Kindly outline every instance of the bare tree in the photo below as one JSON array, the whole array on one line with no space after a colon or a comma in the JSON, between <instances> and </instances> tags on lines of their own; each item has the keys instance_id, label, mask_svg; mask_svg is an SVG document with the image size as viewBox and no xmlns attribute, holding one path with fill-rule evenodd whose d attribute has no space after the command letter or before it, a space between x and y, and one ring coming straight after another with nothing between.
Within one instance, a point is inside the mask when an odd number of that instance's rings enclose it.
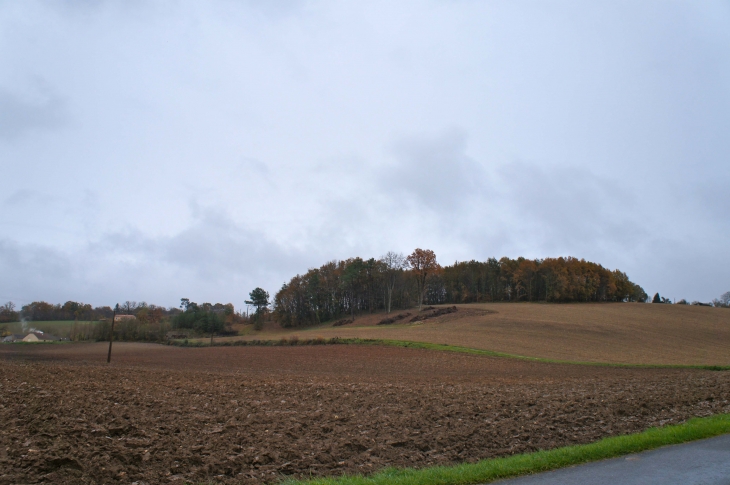
<instances>
[{"instance_id":1,"label":"bare tree","mask_svg":"<svg viewBox=\"0 0 730 485\"><path fill-rule=\"evenodd\" d=\"M714 306L719 307L730 307L730 292L725 292L719 299L715 299L713 302Z\"/></svg>"},{"instance_id":2,"label":"bare tree","mask_svg":"<svg viewBox=\"0 0 730 485\"><path fill-rule=\"evenodd\" d=\"M387 302L386 307L387 313L391 313L393 291L397 280L402 271L407 267L407 262L405 256L401 253L397 253L390 251L380 258L380 262L385 266L386 276L386 280Z\"/></svg>"},{"instance_id":3,"label":"bare tree","mask_svg":"<svg viewBox=\"0 0 730 485\"><path fill-rule=\"evenodd\" d=\"M137 308L137 302L135 301L125 301L123 305L121 305L121 311L125 313L125 314L132 315Z\"/></svg>"}]
</instances>

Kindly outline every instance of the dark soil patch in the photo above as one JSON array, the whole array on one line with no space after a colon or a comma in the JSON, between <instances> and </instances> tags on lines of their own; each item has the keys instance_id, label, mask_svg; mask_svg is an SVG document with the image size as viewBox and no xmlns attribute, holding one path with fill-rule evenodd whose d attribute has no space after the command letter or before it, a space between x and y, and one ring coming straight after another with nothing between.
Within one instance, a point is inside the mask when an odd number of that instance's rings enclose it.
<instances>
[{"instance_id":1,"label":"dark soil patch","mask_svg":"<svg viewBox=\"0 0 730 485\"><path fill-rule=\"evenodd\" d=\"M411 323L415 322L422 321L433 318L452 313L456 313L458 310L456 306L450 306L452 307L437 308L429 307L434 309L429 313L421 315L417 315L410 320Z\"/></svg>"},{"instance_id":2,"label":"dark soil patch","mask_svg":"<svg viewBox=\"0 0 730 485\"><path fill-rule=\"evenodd\" d=\"M386 318L378 322L377 325L383 325L392 324L396 322L397 321L402 320L406 318L412 314L410 313L400 313L402 314L394 315L396 316Z\"/></svg>"},{"instance_id":3,"label":"dark soil patch","mask_svg":"<svg viewBox=\"0 0 730 485\"><path fill-rule=\"evenodd\" d=\"M416 467L469 461L579 443L730 410L730 372L665 369L625 369L545 364L421 350L367 346L220 347L193 349L143 344L115 344L111 367L105 365L105 344L0 347L0 424L0 484L33 483L167 483L176 479L197 483L249 483L277 481L282 475L315 476L373 472L388 466Z\"/></svg>"}]
</instances>

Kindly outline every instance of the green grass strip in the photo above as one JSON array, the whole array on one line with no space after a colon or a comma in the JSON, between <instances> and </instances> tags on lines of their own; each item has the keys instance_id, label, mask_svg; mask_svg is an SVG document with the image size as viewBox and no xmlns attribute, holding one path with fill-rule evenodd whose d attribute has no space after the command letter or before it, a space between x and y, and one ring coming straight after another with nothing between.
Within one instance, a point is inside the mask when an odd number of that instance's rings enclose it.
<instances>
[{"instance_id":1,"label":"green grass strip","mask_svg":"<svg viewBox=\"0 0 730 485\"><path fill-rule=\"evenodd\" d=\"M629 368L662 368L695 369L723 371L730 370L730 366L704 365L662 364L640 364L576 361L572 361L525 356L494 351L470 348L445 344L382 339L341 339L347 341L342 343L384 345L411 348L415 348L481 355L493 357L517 359L546 363L592 366L622 367Z\"/></svg>"},{"instance_id":2,"label":"green grass strip","mask_svg":"<svg viewBox=\"0 0 730 485\"><path fill-rule=\"evenodd\" d=\"M487 483L495 480L514 477L557 469L588 462L606 459L653 449L663 446L682 443L716 436L730 432L730 414L721 414L704 418L694 418L682 424L650 429L640 433L628 435L606 438L591 444L571 446L502 458L484 460L474 464L464 464L453 466L439 466L421 469L400 469L390 468L369 476L356 475L327 478L318 478L306 480L284 480L284 484L291 485L463 485Z\"/></svg>"},{"instance_id":3,"label":"green grass strip","mask_svg":"<svg viewBox=\"0 0 730 485\"><path fill-rule=\"evenodd\" d=\"M694 369L718 371L730 371L730 366L708 365L660 364L638 364L580 361L572 361L525 356L494 351L444 344L386 339L341 338L335 337L328 339L295 339L263 340L215 341L214 346L246 345L261 346L327 345L332 344L367 345L380 345L462 353L501 358L517 359L543 363L626 368L654 368L677 369ZM188 343L178 340L169 341L171 345L197 347L211 346L204 339L196 339Z\"/></svg>"}]
</instances>

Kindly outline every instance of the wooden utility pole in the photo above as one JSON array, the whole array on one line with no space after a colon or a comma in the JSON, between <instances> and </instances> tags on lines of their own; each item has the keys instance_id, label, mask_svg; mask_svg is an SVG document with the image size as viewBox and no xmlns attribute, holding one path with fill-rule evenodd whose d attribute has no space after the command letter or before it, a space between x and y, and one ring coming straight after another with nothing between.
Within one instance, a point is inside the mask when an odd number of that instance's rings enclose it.
<instances>
[{"instance_id":1,"label":"wooden utility pole","mask_svg":"<svg viewBox=\"0 0 730 485\"><path fill-rule=\"evenodd\" d=\"M112 321L110 334L109 341L109 346L108 350L107 363L110 363L112 348L113 336L114 326L116 314L116 307L113 312L113 316Z\"/></svg>"}]
</instances>

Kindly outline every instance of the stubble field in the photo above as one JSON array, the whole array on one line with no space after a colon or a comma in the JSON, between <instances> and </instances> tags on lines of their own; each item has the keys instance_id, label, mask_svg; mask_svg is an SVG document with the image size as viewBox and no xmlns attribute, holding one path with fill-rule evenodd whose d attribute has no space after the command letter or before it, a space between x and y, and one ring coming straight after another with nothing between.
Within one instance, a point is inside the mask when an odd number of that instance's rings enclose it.
<instances>
[{"instance_id":1,"label":"stubble field","mask_svg":"<svg viewBox=\"0 0 730 485\"><path fill-rule=\"evenodd\" d=\"M115 343L112 365L105 365L106 344L0 345L0 423L0 484L31 483L174 483L193 482L250 483L275 481L285 476L315 476L373 472L387 466L415 467L462 462L578 443L730 410L730 373L680 369L635 369L548 364L435 351L371 346L331 345L326 346L181 348L161 345Z\"/></svg>"},{"instance_id":2,"label":"stubble field","mask_svg":"<svg viewBox=\"0 0 730 485\"><path fill-rule=\"evenodd\" d=\"M391 325L376 325L386 316L382 313L357 317L354 323L332 328L332 323L314 328L282 329L273 325L262 332L228 339L274 339L296 336L305 340L316 336L373 339L389 339L454 345L532 357L569 361L664 365L730 365L730 309L694 306L627 303L573 304L528 304L498 303L456 305L459 311L412 324L397 322ZM408 310L413 316L418 310Z\"/></svg>"}]
</instances>

